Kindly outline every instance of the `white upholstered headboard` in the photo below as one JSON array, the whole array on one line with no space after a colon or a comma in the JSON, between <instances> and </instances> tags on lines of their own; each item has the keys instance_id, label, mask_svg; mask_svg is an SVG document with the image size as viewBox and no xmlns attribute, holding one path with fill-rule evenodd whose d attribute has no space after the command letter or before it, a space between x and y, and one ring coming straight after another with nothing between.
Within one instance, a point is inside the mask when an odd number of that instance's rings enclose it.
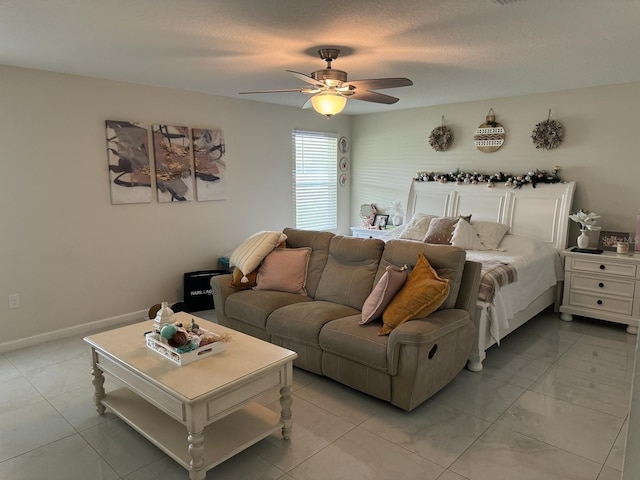
<instances>
[{"instance_id":1,"label":"white upholstered headboard","mask_svg":"<svg viewBox=\"0 0 640 480\"><path fill-rule=\"evenodd\" d=\"M535 188L528 184L516 189L499 184L490 189L486 183L472 184L440 183L436 181L423 182L414 180L411 185L407 202L405 222L409 221L415 212L443 216L473 215L471 221L477 220L494 221L509 225L510 233L531 236L550 244L560 251L566 248L567 242L569 216L576 182L546 184L539 182Z\"/></svg>"}]
</instances>

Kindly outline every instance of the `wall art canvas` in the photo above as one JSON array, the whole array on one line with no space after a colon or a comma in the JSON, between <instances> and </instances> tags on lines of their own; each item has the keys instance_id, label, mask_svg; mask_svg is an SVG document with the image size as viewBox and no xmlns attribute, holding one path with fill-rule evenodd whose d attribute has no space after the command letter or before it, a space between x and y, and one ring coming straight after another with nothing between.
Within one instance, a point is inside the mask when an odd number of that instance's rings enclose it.
<instances>
[{"instance_id":1,"label":"wall art canvas","mask_svg":"<svg viewBox=\"0 0 640 480\"><path fill-rule=\"evenodd\" d=\"M193 175L190 140L187 127L175 126L160 124L152 126L152 130L155 165L156 183L158 195L158 201L161 203L183 201L191 201L193 197L192 191Z\"/></svg>"},{"instance_id":2,"label":"wall art canvas","mask_svg":"<svg viewBox=\"0 0 640 480\"><path fill-rule=\"evenodd\" d=\"M152 198L150 161L149 152L148 128L145 124L126 121L106 120L105 124L106 128L107 152L109 167L111 204L151 203Z\"/></svg>"},{"instance_id":3,"label":"wall art canvas","mask_svg":"<svg viewBox=\"0 0 640 480\"><path fill-rule=\"evenodd\" d=\"M192 135L195 165L196 187L197 201L225 200L227 196L226 162L222 159L225 153L225 144L222 130L218 129L206 129L192 128Z\"/></svg>"}]
</instances>

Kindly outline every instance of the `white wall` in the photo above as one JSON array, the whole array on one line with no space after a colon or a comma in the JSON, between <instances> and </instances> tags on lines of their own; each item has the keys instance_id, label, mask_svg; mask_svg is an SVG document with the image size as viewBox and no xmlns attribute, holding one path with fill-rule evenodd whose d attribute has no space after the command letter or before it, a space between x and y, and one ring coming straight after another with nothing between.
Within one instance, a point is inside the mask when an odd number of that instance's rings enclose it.
<instances>
[{"instance_id":1,"label":"white wall","mask_svg":"<svg viewBox=\"0 0 640 480\"><path fill-rule=\"evenodd\" d=\"M32 70L0 66L0 218L2 222L0 229L0 350L10 348L13 341L146 310L162 300L182 300L183 272L217 268L217 258L230 251L246 236L261 229L276 230L293 225L291 133L294 128L332 132L350 136L350 118L342 115L328 120L312 111L194 93ZM124 205L111 205L104 123L107 119L221 128L226 138L229 192L227 201ZM8 309L8 294L20 293L22 308ZM343 207L338 231L349 232L348 212ZM340 205L349 205L349 188L339 188Z\"/></svg>"},{"instance_id":2,"label":"white wall","mask_svg":"<svg viewBox=\"0 0 640 480\"><path fill-rule=\"evenodd\" d=\"M632 232L640 209L640 167L634 147L640 99L640 83L636 83L398 111L353 117L339 116L328 120L312 112L243 100L40 71L0 66L0 217L3 221L0 230L0 351L11 348L14 341L147 310L153 303L182 299L183 272L217 267L216 260L249 234L262 229L278 229L292 225L291 158L291 131L295 128L332 132L351 137L351 188L339 188L339 233L347 233L349 225L357 225L359 204L373 202L383 206L398 198L405 204L409 185L416 172L462 170L523 172L533 168L548 169L559 163L562 177L578 183L574 207L598 211L605 229ZM223 128L227 149L229 198L225 201L166 204L110 205L104 121L108 119ZM546 118L549 107L566 128L566 140L556 151L537 151L529 140L534 124ZM475 128L483 122L490 107L507 130L507 141L499 151L489 154L476 150L472 142ZM426 141L432 128L441 124L441 115L456 134L454 144L447 152L434 152ZM22 308L9 309L7 298L10 293L20 293Z\"/></svg>"},{"instance_id":3,"label":"white wall","mask_svg":"<svg viewBox=\"0 0 640 480\"><path fill-rule=\"evenodd\" d=\"M411 180L418 171L450 172L459 169L463 171L523 173L533 169L551 170L556 164L561 166L561 179L577 181L574 210L581 208L595 211L602 215L601 224L607 230L635 232L636 215L640 212L640 163L637 152L638 116L640 109L640 82L626 84L482 101L452 104L354 117L352 125L352 153L354 176L351 207L352 221L357 224L359 204L372 202L384 206L395 200L401 200L406 208L406 198ZM495 153L482 153L473 144L475 129L483 122L490 108L494 110L497 120L507 131L505 144ZM547 118L549 107L553 118L562 122L566 131L565 141L558 149L547 151L535 149L530 137L535 124ZM429 146L428 137L434 127L441 125L442 114L454 134L453 146L445 152L436 152ZM569 240L574 243L578 230L572 221Z\"/></svg>"}]
</instances>

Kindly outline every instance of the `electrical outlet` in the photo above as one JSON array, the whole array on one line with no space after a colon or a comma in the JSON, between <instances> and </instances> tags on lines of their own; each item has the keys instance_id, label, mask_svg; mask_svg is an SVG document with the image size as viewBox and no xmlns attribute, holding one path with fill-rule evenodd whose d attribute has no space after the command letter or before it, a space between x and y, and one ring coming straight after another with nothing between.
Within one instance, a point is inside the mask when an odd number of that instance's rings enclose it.
<instances>
[{"instance_id":1,"label":"electrical outlet","mask_svg":"<svg viewBox=\"0 0 640 480\"><path fill-rule=\"evenodd\" d=\"M14 293L16 294L10 294L9 297L9 308L13 309L18 308L21 306L20 301L20 297L18 293Z\"/></svg>"}]
</instances>

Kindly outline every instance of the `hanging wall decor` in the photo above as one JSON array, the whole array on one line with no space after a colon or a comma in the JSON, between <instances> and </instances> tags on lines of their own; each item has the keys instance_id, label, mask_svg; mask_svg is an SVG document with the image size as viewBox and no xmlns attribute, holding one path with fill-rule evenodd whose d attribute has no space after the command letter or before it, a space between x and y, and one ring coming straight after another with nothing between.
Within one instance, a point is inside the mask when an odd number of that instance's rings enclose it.
<instances>
[{"instance_id":1,"label":"hanging wall decor","mask_svg":"<svg viewBox=\"0 0 640 480\"><path fill-rule=\"evenodd\" d=\"M226 152L224 138L222 130L218 129L208 129L192 128L192 135L195 169L197 201L225 200L227 196L226 162L222 158Z\"/></svg>"},{"instance_id":2,"label":"hanging wall decor","mask_svg":"<svg viewBox=\"0 0 640 480\"><path fill-rule=\"evenodd\" d=\"M495 121L495 115L491 107L486 117L486 121L477 128L474 137L474 144L478 150L487 153L495 152L503 145L506 135L504 127L499 123Z\"/></svg>"},{"instance_id":3,"label":"hanging wall decor","mask_svg":"<svg viewBox=\"0 0 640 480\"><path fill-rule=\"evenodd\" d=\"M148 143L148 130L146 124L124 121L106 120L107 151L109 166L111 197L111 204L150 203L152 199L150 161Z\"/></svg>"},{"instance_id":4,"label":"hanging wall decor","mask_svg":"<svg viewBox=\"0 0 640 480\"><path fill-rule=\"evenodd\" d=\"M443 152L447 150L450 146L453 140L453 134L450 128L444 125L444 114L442 117L442 125L434 128L431 132L429 136L429 142L432 148L436 151Z\"/></svg>"},{"instance_id":5,"label":"hanging wall decor","mask_svg":"<svg viewBox=\"0 0 640 480\"><path fill-rule=\"evenodd\" d=\"M190 147L190 139L188 133L188 127L179 126L162 125L153 125L152 132L153 139L158 200L160 202L192 201L192 181L193 177Z\"/></svg>"},{"instance_id":6,"label":"hanging wall decor","mask_svg":"<svg viewBox=\"0 0 640 480\"><path fill-rule=\"evenodd\" d=\"M551 111L549 108L548 119L537 124L536 124L531 137L536 148L537 149L551 150L556 148L563 142L565 133L564 127L559 121L550 119Z\"/></svg>"}]
</instances>

